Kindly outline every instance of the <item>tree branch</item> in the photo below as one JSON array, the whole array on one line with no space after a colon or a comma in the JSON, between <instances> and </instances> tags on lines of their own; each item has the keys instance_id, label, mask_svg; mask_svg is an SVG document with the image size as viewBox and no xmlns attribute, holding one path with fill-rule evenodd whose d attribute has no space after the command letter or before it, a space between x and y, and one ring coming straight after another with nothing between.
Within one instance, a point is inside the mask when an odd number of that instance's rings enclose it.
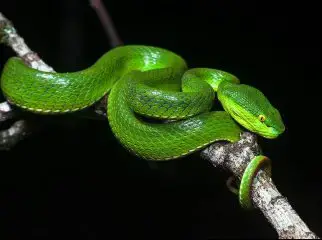
<instances>
[{"instance_id":1,"label":"tree branch","mask_svg":"<svg viewBox=\"0 0 322 240\"><path fill-rule=\"evenodd\" d=\"M13 49L17 55L23 59L25 63L31 67L42 71L53 72L53 69L42 61L37 54L30 49L26 44L23 38L20 36L18 34L12 23L0 12L0 42L5 44ZM7 129L0 131L0 149L10 149L20 141L30 134L33 130L34 125L28 124L27 120L21 119L15 122ZM13 108L7 101L0 103L0 122L8 121L9 120L18 117L19 110Z\"/></svg>"},{"instance_id":2,"label":"tree branch","mask_svg":"<svg viewBox=\"0 0 322 240\"><path fill-rule=\"evenodd\" d=\"M308 238L317 239L318 237L312 232L308 228L292 208L285 197L280 194L271 179L265 172L259 171L254 181L253 185L252 198L255 208L259 209L278 233L279 238ZM212 163L216 167L220 167L230 171L235 177L240 179L244 170L251 159L261 151L254 135L249 133L244 133L240 141L232 144L222 143L217 143L210 146L201 152L201 156ZM23 39L19 36L11 23L0 12L0 40L10 47L31 67L44 71L55 71L42 61L37 54L33 52L28 48ZM28 125L26 121L21 120L15 122L8 130L0 132L0 148L5 148L2 146L12 146L20 140L19 136L23 137L28 131ZM91 4L96 11L111 41L112 46L122 45L118 37L106 10L100 0L91 0ZM15 116L15 110L6 102L0 104L0 121L5 121ZM106 96L95 106L94 111L97 115L105 117L107 96Z\"/></svg>"},{"instance_id":3,"label":"tree branch","mask_svg":"<svg viewBox=\"0 0 322 240\"><path fill-rule=\"evenodd\" d=\"M5 120L11 119L15 116L15 112L14 111L9 103L5 101L5 102L0 103L0 122L7 121Z\"/></svg>"},{"instance_id":4,"label":"tree branch","mask_svg":"<svg viewBox=\"0 0 322 240\"><path fill-rule=\"evenodd\" d=\"M47 72L54 72L53 68L44 63L42 59L40 59L38 55L29 48L22 37L18 35L18 34L12 23L1 13L0 14L0 41L10 47L14 50L16 54L24 60L26 64L35 69Z\"/></svg>"},{"instance_id":5,"label":"tree branch","mask_svg":"<svg viewBox=\"0 0 322 240\"><path fill-rule=\"evenodd\" d=\"M304 222L300 218L292 208L285 197L280 194L269 176L264 171L259 171L253 183L252 199L254 204L254 207L260 209L268 220L277 231L279 238L318 238L314 233L310 231ZM261 152L259 145L257 143L255 135L245 132L237 143L229 144L215 143L201 152L201 157L210 161L211 161L214 166L224 168L232 172L235 177L240 179L249 161ZM91 4L99 16L103 26L111 39L118 39L116 32L108 14L101 0L90 0ZM102 16L103 13L107 16Z\"/></svg>"},{"instance_id":6,"label":"tree branch","mask_svg":"<svg viewBox=\"0 0 322 240\"><path fill-rule=\"evenodd\" d=\"M18 56L22 58L25 63L29 66L35 69L47 72L55 72L53 68L45 63L38 55L37 53L31 50L25 42L23 38L19 35L13 24L0 12L0 42L6 45L12 49ZM31 134L34 131L40 127L40 125L36 125L29 123L24 119L19 119L18 118L20 114L20 110L13 107L9 102L5 101L5 102L0 103L0 122L4 122L13 119L17 119L17 121L15 122L7 129L0 131L0 150L8 150L16 145L20 141ZM88 111L84 110L81 114L74 114L77 116L84 118L90 118L99 120L106 119L106 115L102 108L106 103L107 95L100 102L96 103L93 110Z\"/></svg>"},{"instance_id":7,"label":"tree branch","mask_svg":"<svg viewBox=\"0 0 322 240\"><path fill-rule=\"evenodd\" d=\"M101 0L91 0L89 1L93 9L95 10L106 33L108 38L110 39L110 43L111 47L115 47L123 44L118 35L116 29L110 16L104 5L105 4L102 4Z\"/></svg>"},{"instance_id":8,"label":"tree branch","mask_svg":"<svg viewBox=\"0 0 322 240\"><path fill-rule=\"evenodd\" d=\"M264 171L260 170L255 178L253 183L252 196L253 204L254 208L259 209L270 223L275 229L280 239L318 239L318 237L310 230L293 209L285 197L283 197L274 184L271 178ZM235 143L230 144L222 143L216 143L205 149L201 153L201 157L211 162L216 167L225 169L231 172L236 178L241 179L244 171L249 161L257 155L262 154L255 135L246 131L241 137L241 140Z\"/></svg>"},{"instance_id":9,"label":"tree branch","mask_svg":"<svg viewBox=\"0 0 322 240\"><path fill-rule=\"evenodd\" d=\"M32 132L28 122L24 120L16 120L9 129L4 131L0 131L0 150L10 150L12 146L16 145L18 143L27 136L31 134Z\"/></svg>"}]
</instances>

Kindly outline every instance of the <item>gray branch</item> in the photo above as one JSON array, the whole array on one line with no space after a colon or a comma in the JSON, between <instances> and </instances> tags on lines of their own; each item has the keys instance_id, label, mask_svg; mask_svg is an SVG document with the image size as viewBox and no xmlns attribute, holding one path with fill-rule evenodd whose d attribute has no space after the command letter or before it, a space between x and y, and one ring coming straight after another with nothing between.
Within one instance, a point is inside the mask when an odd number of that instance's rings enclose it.
<instances>
[{"instance_id":1,"label":"gray branch","mask_svg":"<svg viewBox=\"0 0 322 240\"><path fill-rule=\"evenodd\" d=\"M21 120L16 120L9 129L4 131L0 131L0 150L10 150L12 146L16 145L17 144L23 139L27 136L31 134L31 127L29 126L27 121Z\"/></svg>"},{"instance_id":2,"label":"gray branch","mask_svg":"<svg viewBox=\"0 0 322 240\"><path fill-rule=\"evenodd\" d=\"M18 33L13 24L0 12L0 42L6 45L12 49L27 65L35 69L47 72L55 72L53 68L45 63L38 55L38 54L30 49L22 37ZM24 119L19 119L20 111L21 110L14 108L9 102L5 101L0 104L0 122L4 122L13 119L18 119L9 128L4 130L0 131L0 150L4 149L8 150L16 145L20 141L31 134L35 129L40 127L33 124L28 123L28 121ZM94 108L94 111L85 111L79 116L84 118L103 119L105 113L101 110L105 102L106 104L106 96L101 100L103 101L97 103Z\"/></svg>"},{"instance_id":3,"label":"gray branch","mask_svg":"<svg viewBox=\"0 0 322 240\"><path fill-rule=\"evenodd\" d=\"M102 24L108 38L109 38L111 47L115 47L123 44L118 34L111 18L108 12L105 7L102 3L101 0L91 0L89 1L92 7L95 11L101 23Z\"/></svg>"},{"instance_id":4,"label":"gray branch","mask_svg":"<svg viewBox=\"0 0 322 240\"><path fill-rule=\"evenodd\" d=\"M275 228L279 238L300 238L317 239L318 237L314 233L310 231L306 225L292 208L285 197L280 194L271 179L265 172L259 171L254 181L253 185L252 198L255 208L261 210L271 225ZM249 133L244 133L240 141L232 144L222 143L217 143L210 146L201 152L201 156L212 163L216 167L224 168L232 173L236 178L240 179L245 168L250 160L261 151L254 135ZM21 37L17 33L15 29L8 19L6 19L0 12L0 40L11 48L31 67L44 71L54 71L51 67L46 64L39 58L37 54L30 50ZM18 120L7 130L0 132L0 149L7 149L14 145L26 135L31 133L29 125L25 120ZM121 42L116 38L112 38L111 33L116 34L116 31L106 29L108 27L114 29L107 11L99 8L103 6L100 0L91 1L93 7L98 13L100 19L107 33L111 38L112 45L119 45ZM15 111L8 102L0 103L0 121L5 121L16 116ZM106 117L106 107L107 95L101 101L97 103L92 112L87 117L97 117L101 119Z\"/></svg>"},{"instance_id":5,"label":"gray branch","mask_svg":"<svg viewBox=\"0 0 322 240\"><path fill-rule=\"evenodd\" d=\"M0 122L3 122L9 119L11 119L15 116L15 112L14 111L9 103L5 101L5 102L0 103Z\"/></svg>"},{"instance_id":6,"label":"gray branch","mask_svg":"<svg viewBox=\"0 0 322 240\"><path fill-rule=\"evenodd\" d=\"M280 239L320 239L307 226L293 209L287 199L278 191L271 178L267 175L265 171L260 170L254 180L252 188L252 195L253 207L260 210L276 231ZM241 140L235 143L230 144L224 143L215 143L201 152L201 157L211 162L214 166L228 170L234 175L234 177L240 180L249 161L262 152L254 134L246 132L241 135Z\"/></svg>"},{"instance_id":7,"label":"gray branch","mask_svg":"<svg viewBox=\"0 0 322 240\"><path fill-rule=\"evenodd\" d=\"M310 231L306 225L292 208L285 197L280 194L269 176L264 171L259 171L253 183L252 199L254 204L254 207L261 210L266 218L276 230L279 238L318 238L314 233ZM230 171L234 176L236 178L240 179L249 161L257 155L261 153L260 147L257 142L255 135L246 132L242 136L241 140L233 144L227 144L217 143L212 145L201 152L202 158L209 160L216 167L220 167ZM101 0L90 0L91 3L98 15L110 39L119 39L115 31L113 31L114 27L108 13L105 8ZM107 16L102 16L103 13Z\"/></svg>"},{"instance_id":8,"label":"gray branch","mask_svg":"<svg viewBox=\"0 0 322 240\"><path fill-rule=\"evenodd\" d=\"M11 22L0 12L0 42L5 44L13 49L16 54L23 59L26 64L33 68L44 71L53 71L53 69L42 61L35 52L32 51L26 44L23 38L19 36L16 30ZM0 149L9 149L16 145L20 141L30 134L31 134L32 130L31 124L28 124L27 120L20 119L15 122L7 129L0 131ZM0 122L7 121L18 117L18 110L14 109L7 101L0 103Z\"/></svg>"},{"instance_id":9,"label":"gray branch","mask_svg":"<svg viewBox=\"0 0 322 240\"><path fill-rule=\"evenodd\" d=\"M17 31L11 22L0 12L0 42L12 48L15 53L24 60L27 65L31 67L42 71L53 72L54 70L40 59L38 55L29 48L22 37L18 35ZM20 119L15 122L7 129L0 131L0 149L9 149L16 145L20 141L32 133L34 126L28 123L28 120ZM9 119L13 119L18 117L19 110L14 109L7 101L0 103L0 122L8 121Z\"/></svg>"},{"instance_id":10,"label":"gray branch","mask_svg":"<svg viewBox=\"0 0 322 240\"><path fill-rule=\"evenodd\" d=\"M38 55L29 48L22 37L18 35L18 34L12 23L1 13L0 14L0 42L5 44L13 49L16 54L24 60L26 64L35 69L48 72L54 72L53 68L44 63L42 59L40 59Z\"/></svg>"}]
</instances>

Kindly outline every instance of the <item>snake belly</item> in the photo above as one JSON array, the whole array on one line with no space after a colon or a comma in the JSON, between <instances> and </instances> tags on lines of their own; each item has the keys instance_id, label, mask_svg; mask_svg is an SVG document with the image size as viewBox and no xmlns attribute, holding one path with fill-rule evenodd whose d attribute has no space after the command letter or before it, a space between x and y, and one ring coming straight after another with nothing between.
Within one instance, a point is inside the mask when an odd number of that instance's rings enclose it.
<instances>
[{"instance_id":1,"label":"snake belly","mask_svg":"<svg viewBox=\"0 0 322 240\"><path fill-rule=\"evenodd\" d=\"M124 147L139 157L149 160L168 160L178 158L194 152L216 141L223 140L233 142L239 140L241 131L239 126L226 111L211 111L212 105L218 85L222 81L238 82L239 81L227 73L217 70L201 68L188 70L185 62L181 57L170 51L156 47L133 45L116 47L106 53L90 67L81 71L66 73L52 73L39 71L26 66L21 59L14 57L9 59L4 68L1 78L1 87L4 95L9 102L29 111L41 114L60 114L78 111L92 105L109 92L107 114L109 123L114 134ZM156 118L163 121L148 121L149 118ZM163 120L174 120L164 122Z\"/></svg>"}]
</instances>

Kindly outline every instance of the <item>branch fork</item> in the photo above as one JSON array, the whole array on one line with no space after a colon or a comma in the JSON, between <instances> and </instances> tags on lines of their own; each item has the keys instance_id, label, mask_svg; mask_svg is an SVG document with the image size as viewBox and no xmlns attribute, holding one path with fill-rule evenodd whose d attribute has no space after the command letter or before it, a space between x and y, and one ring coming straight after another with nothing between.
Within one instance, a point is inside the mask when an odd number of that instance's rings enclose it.
<instances>
[{"instance_id":1,"label":"branch fork","mask_svg":"<svg viewBox=\"0 0 322 240\"><path fill-rule=\"evenodd\" d=\"M253 185L252 198L254 207L260 210L269 222L275 229L279 238L299 239L303 238L312 239L319 239L306 225L292 208L287 200L277 189L272 180L265 172L260 170L254 180ZM240 141L231 144L223 143L216 143L201 151L201 157L206 160L211 162L215 167L223 168L229 171L237 178L241 178L244 170L250 160L261 152L260 147L257 142L254 134L246 132L241 135ZM23 38L19 35L11 22L0 12L0 42L12 48L15 53L24 60L26 64L33 68L43 71L54 72L54 69L48 65L34 52L28 47ZM16 144L34 131L34 126L24 119L16 119L18 116L18 111L7 102L2 102L0 105L0 122L4 122L15 118L16 120L9 129L0 131L0 150L8 150L15 146ZM90 0L91 5L98 15L110 40L112 47L114 47L122 44L114 28L111 20L106 10L100 0ZM106 107L107 95L101 101L97 103L92 111L92 115L95 115L102 119L106 112Z\"/></svg>"}]
</instances>

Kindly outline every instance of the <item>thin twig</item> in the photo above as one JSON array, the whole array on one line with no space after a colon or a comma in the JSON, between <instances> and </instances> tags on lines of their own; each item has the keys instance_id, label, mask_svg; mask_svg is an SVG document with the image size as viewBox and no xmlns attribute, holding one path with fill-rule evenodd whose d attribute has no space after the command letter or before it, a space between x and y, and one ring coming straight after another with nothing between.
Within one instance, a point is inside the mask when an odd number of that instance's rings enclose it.
<instances>
[{"instance_id":1,"label":"thin twig","mask_svg":"<svg viewBox=\"0 0 322 240\"><path fill-rule=\"evenodd\" d=\"M110 46L113 48L118 46L123 45L123 43L120 38L115 27L111 17L110 17L109 13L105 7L101 0L89 0L90 4L95 11L100 21L107 36L110 41ZM95 113L104 117L106 117L106 109L108 98L107 94L100 101L95 104L94 109Z\"/></svg>"},{"instance_id":2,"label":"thin twig","mask_svg":"<svg viewBox=\"0 0 322 240\"><path fill-rule=\"evenodd\" d=\"M270 178L262 172L259 173L254 181L252 199L256 208L261 210L264 215L276 230L278 234L279 238L318 238L314 233L310 231L306 225L292 208L285 198L280 194ZM230 170L236 178L240 178L250 159L258 153L259 147L254 136L250 134L245 133L239 142L232 144L225 144L217 143L203 150L201 156L206 159L212 162L215 166L224 168ZM22 38L18 35L10 22L0 13L0 39L9 46L32 67L43 70L52 71L54 70L47 65L34 53L27 47ZM0 138L7 139L11 138L18 139L17 136L23 136L25 131L23 126L27 126L27 123L17 121L14 125L16 129L10 132L0 133ZM99 16L102 22L103 26L110 26L109 29L113 28L110 19L106 10L96 10L102 6L101 2L97 0L94 5L95 10L100 11ZM2 110L7 116L11 116L9 112L13 111L9 104L3 102L0 106L0 115ZM122 44L116 39L112 37L116 31L107 31L114 46ZM102 104L102 111L96 113L101 114L106 106L106 104Z\"/></svg>"},{"instance_id":3,"label":"thin twig","mask_svg":"<svg viewBox=\"0 0 322 240\"><path fill-rule=\"evenodd\" d=\"M280 194L270 178L264 172L260 171L254 181L252 195L254 206L262 211L264 215L276 230L278 234L279 238L318 238L314 233L310 231L306 225L292 208L286 199ZM255 135L248 133L243 133L241 140L233 144L224 144L218 143L211 146L202 151L201 156L205 159L211 161L214 165L231 171L235 177L240 178L248 163L252 158L260 153L260 148L257 143ZM108 12L105 8L101 0L90 0L91 4L96 10L104 28L110 38L113 39L116 33Z\"/></svg>"},{"instance_id":4,"label":"thin twig","mask_svg":"<svg viewBox=\"0 0 322 240\"><path fill-rule=\"evenodd\" d=\"M274 184L271 178L264 171L260 170L254 180L252 192L252 199L255 209L259 209L276 231L280 239L319 239L307 226L294 210L285 197L283 197ZM231 144L218 143L214 144L202 151L201 156L212 163L216 167L225 169L231 172L236 178L241 179L243 173L249 161L257 155L261 154L261 149L257 142L255 134L246 132L241 135L241 140L235 143Z\"/></svg>"},{"instance_id":5,"label":"thin twig","mask_svg":"<svg viewBox=\"0 0 322 240\"><path fill-rule=\"evenodd\" d=\"M27 65L35 69L47 72L55 72L53 68L45 63L38 55L37 53L31 50L25 42L23 38L19 35L13 24L0 12L0 42L10 47L18 56L22 58ZM17 118L20 112L20 110L12 107L7 101L0 103L0 122L4 122L13 119L18 119L7 129L0 131L0 150L4 149L8 150L16 145L20 141L31 134L36 128L40 128L40 125L36 125L28 123L27 120ZM74 114L78 117L96 119L98 120L107 119L102 111L102 106L105 105L99 102L96 105L98 110L96 112L96 107L94 107L94 111L88 111L84 110L81 114ZM105 96L102 100L103 103L106 97Z\"/></svg>"},{"instance_id":6,"label":"thin twig","mask_svg":"<svg viewBox=\"0 0 322 240\"><path fill-rule=\"evenodd\" d=\"M16 120L9 129L2 131L0 131L0 150L10 150L12 146L16 145L17 144L28 135L32 133L31 129L32 129L28 124L28 122L24 120Z\"/></svg>"},{"instance_id":7,"label":"thin twig","mask_svg":"<svg viewBox=\"0 0 322 240\"><path fill-rule=\"evenodd\" d=\"M111 18L103 3L102 4L101 0L90 0L90 3L93 9L95 10L106 33L108 38L109 38L111 47L115 47L123 44L118 34Z\"/></svg>"},{"instance_id":8,"label":"thin twig","mask_svg":"<svg viewBox=\"0 0 322 240\"><path fill-rule=\"evenodd\" d=\"M18 34L15 28L11 22L1 13L0 14L0 42L1 42L12 48L16 54L24 60L26 64L35 69L47 72L54 72L53 68L49 66L41 59L40 59L38 55L29 48L22 37L18 35Z\"/></svg>"},{"instance_id":9,"label":"thin twig","mask_svg":"<svg viewBox=\"0 0 322 240\"><path fill-rule=\"evenodd\" d=\"M25 63L31 67L42 71L53 72L53 69L42 61L37 54L30 49L27 45L22 37L18 35L18 34L12 23L0 12L0 42L5 44L13 49L17 55L23 59ZM28 124L27 120L20 119L15 122L7 129L0 131L0 149L7 149L7 150L11 148L27 136L30 135L33 130L34 125ZM9 119L13 119L17 117L18 110L14 109L7 101L0 103L0 122L8 121Z\"/></svg>"},{"instance_id":10,"label":"thin twig","mask_svg":"<svg viewBox=\"0 0 322 240\"><path fill-rule=\"evenodd\" d=\"M0 103L0 122L4 122L4 121L14 118L15 114L15 111L14 111L9 103L5 101L5 102Z\"/></svg>"}]
</instances>

